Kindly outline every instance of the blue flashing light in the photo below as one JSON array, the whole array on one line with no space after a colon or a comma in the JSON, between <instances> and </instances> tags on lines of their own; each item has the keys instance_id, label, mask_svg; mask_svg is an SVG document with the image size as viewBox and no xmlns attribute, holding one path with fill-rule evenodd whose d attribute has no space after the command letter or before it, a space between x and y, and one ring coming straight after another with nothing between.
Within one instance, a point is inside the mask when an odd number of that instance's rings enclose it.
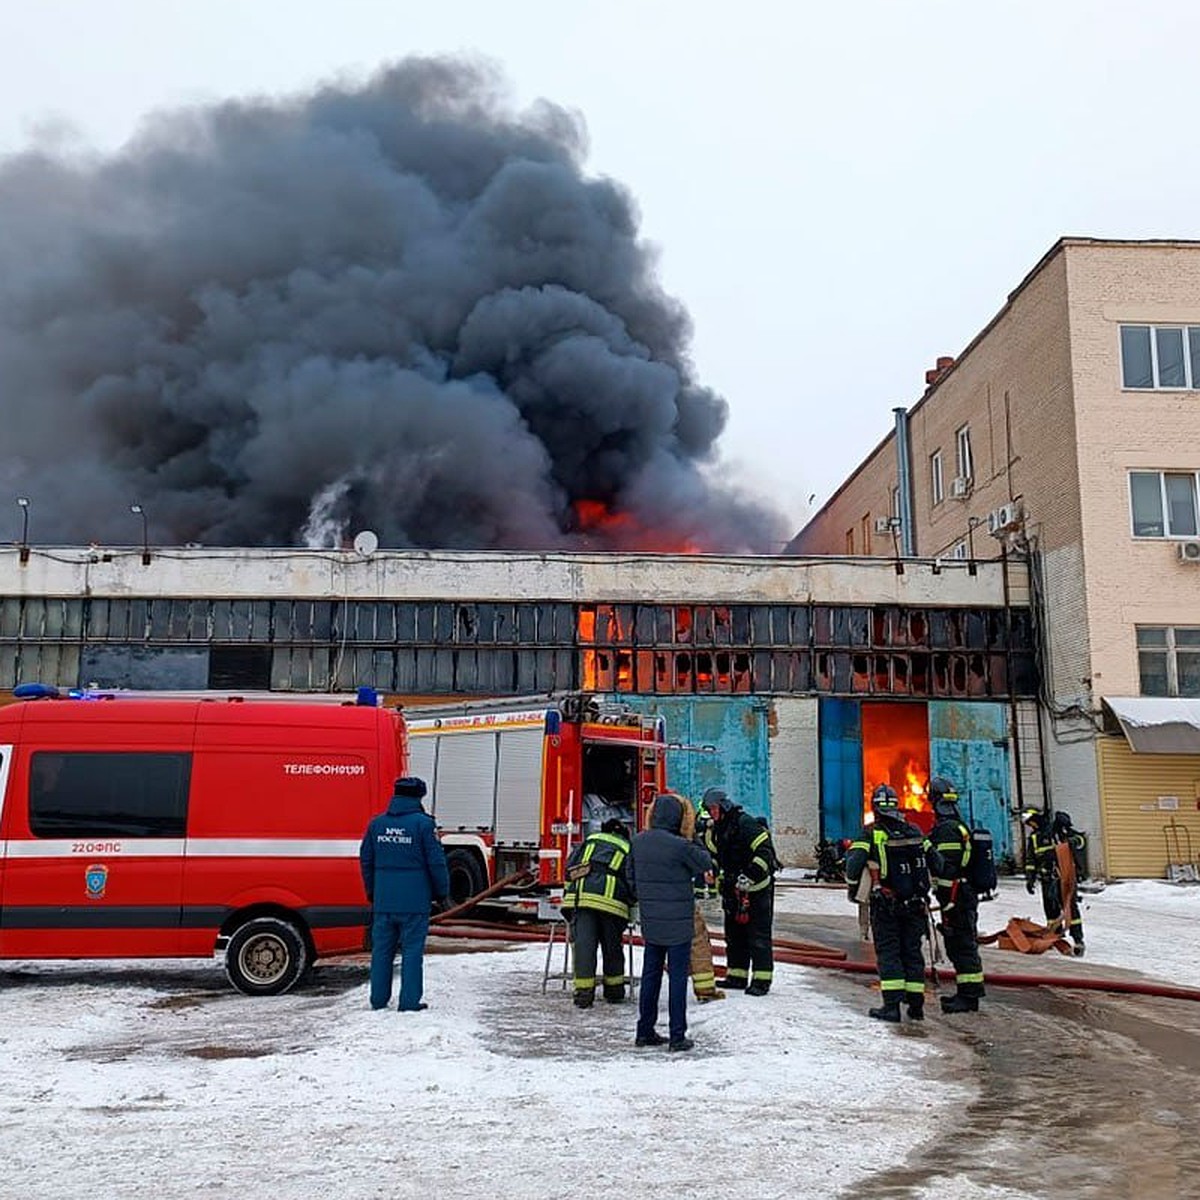
<instances>
[{"instance_id":1,"label":"blue flashing light","mask_svg":"<svg viewBox=\"0 0 1200 1200\"><path fill-rule=\"evenodd\" d=\"M356 694L356 705L361 706L378 707L380 703L380 697L376 690L372 687L365 685L358 687Z\"/></svg>"},{"instance_id":2,"label":"blue flashing light","mask_svg":"<svg viewBox=\"0 0 1200 1200\"><path fill-rule=\"evenodd\" d=\"M22 683L13 688L13 699L33 699L58 698L61 694L56 686L39 683Z\"/></svg>"},{"instance_id":3,"label":"blue flashing light","mask_svg":"<svg viewBox=\"0 0 1200 1200\"><path fill-rule=\"evenodd\" d=\"M554 736L559 734L561 730L562 716L559 710L555 709L551 709L547 711L545 718L545 732L547 736Z\"/></svg>"}]
</instances>

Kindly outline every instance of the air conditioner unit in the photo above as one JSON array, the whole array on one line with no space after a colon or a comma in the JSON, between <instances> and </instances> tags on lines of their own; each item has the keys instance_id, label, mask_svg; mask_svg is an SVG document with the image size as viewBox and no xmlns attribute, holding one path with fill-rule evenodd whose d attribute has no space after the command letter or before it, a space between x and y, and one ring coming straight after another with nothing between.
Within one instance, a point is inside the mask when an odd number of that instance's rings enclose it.
<instances>
[{"instance_id":1,"label":"air conditioner unit","mask_svg":"<svg viewBox=\"0 0 1200 1200\"><path fill-rule=\"evenodd\" d=\"M886 534L891 532L892 526L891 518L885 517L877 517L874 522L874 531L878 534Z\"/></svg>"},{"instance_id":2,"label":"air conditioner unit","mask_svg":"<svg viewBox=\"0 0 1200 1200\"><path fill-rule=\"evenodd\" d=\"M1001 506L988 514L988 530L990 535L998 537L1011 530L1019 523L1020 515L1017 505L1009 503Z\"/></svg>"},{"instance_id":3,"label":"air conditioner unit","mask_svg":"<svg viewBox=\"0 0 1200 1200\"><path fill-rule=\"evenodd\" d=\"M1181 561L1192 563L1200 563L1200 540L1187 540L1181 541L1178 545L1178 556Z\"/></svg>"},{"instance_id":4,"label":"air conditioner unit","mask_svg":"<svg viewBox=\"0 0 1200 1200\"><path fill-rule=\"evenodd\" d=\"M951 480L950 495L952 499L964 499L969 496L971 489L971 481L970 477L963 477L955 477Z\"/></svg>"}]
</instances>

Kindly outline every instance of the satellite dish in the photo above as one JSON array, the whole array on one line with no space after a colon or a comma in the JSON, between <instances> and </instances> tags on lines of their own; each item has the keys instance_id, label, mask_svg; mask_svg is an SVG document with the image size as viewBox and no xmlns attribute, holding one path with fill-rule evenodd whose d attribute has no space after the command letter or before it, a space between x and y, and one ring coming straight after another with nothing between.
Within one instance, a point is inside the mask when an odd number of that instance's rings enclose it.
<instances>
[{"instance_id":1,"label":"satellite dish","mask_svg":"<svg viewBox=\"0 0 1200 1200\"><path fill-rule=\"evenodd\" d=\"M358 533L353 540L353 547L355 551L364 557L368 557L375 553L378 548L378 537L372 530L365 530Z\"/></svg>"}]
</instances>

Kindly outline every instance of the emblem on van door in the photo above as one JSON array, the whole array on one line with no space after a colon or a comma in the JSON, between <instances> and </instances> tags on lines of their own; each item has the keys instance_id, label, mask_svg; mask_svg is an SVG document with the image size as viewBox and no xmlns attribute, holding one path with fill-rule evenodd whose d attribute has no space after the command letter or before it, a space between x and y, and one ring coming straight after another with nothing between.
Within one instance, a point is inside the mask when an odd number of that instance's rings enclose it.
<instances>
[{"instance_id":1,"label":"emblem on van door","mask_svg":"<svg viewBox=\"0 0 1200 1200\"><path fill-rule=\"evenodd\" d=\"M108 868L104 865L91 865L86 869L85 876L87 899L104 899L108 873Z\"/></svg>"}]
</instances>

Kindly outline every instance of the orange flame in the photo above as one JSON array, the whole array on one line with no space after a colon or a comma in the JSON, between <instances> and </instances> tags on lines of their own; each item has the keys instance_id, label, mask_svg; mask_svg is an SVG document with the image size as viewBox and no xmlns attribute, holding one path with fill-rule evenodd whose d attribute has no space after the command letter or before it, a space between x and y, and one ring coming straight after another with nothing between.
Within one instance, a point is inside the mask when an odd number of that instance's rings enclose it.
<instances>
[{"instance_id":1,"label":"orange flame","mask_svg":"<svg viewBox=\"0 0 1200 1200\"><path fill-rule=\"evenodd\" d=\"M669 531L646 529L632 513L611 510L604 502L588 499L578 499L572 505L575 527L589 542L594 540L600 548L638 550L655 553L698 554L704 549L690 538L672 535Z\"/></svg>"},{"instance_id":2,"label":"orange flame","mask_svg":"<svg viewBox=\"0 0 1200 1200\"><path fill-rule=\"evenodd\" d=\"M923 829L932 824L932 810L926 794L925 781L929 776L927 712L924 705L865 702L862 706L864 813L870 812L870 795L879 784L888 784L896 790L901 809Z\"/></svg>"}]
</instances>

